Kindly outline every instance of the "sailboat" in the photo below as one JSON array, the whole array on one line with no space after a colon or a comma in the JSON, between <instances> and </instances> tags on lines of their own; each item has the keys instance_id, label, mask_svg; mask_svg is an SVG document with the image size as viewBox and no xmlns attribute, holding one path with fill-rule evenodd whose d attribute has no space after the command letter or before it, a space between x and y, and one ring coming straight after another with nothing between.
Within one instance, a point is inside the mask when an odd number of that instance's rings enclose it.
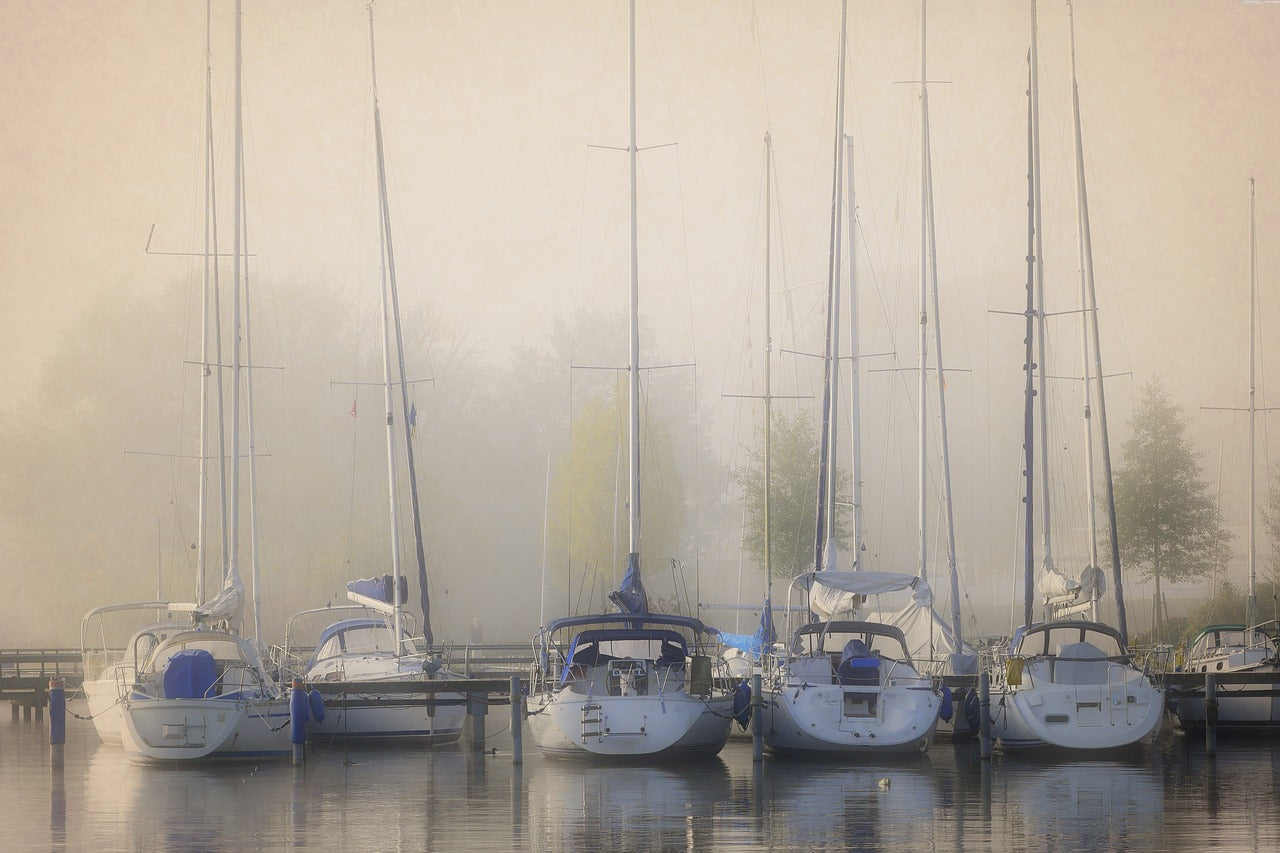
<instances>
[{"instance_id":1,"label":"sailboat","mask_svg":"<svg viewBox=\"0 0 1280 853\"><path fill-rule=\"evenodd\" d=\"M786 600L788 645L766 657L762 709L765 744L771 752L808 754L875 753L916 754L927 751L936 734L943 703L933 679L917 670L902 630L876 619L856 620L852 616L868 596L911 589L915 603L932 613L932 593L925 579L901 573L870 571L859 564L854 572L836 570L835 522L835 419L838 373L841 142L844 138L843 118L846 2L842 6L834 182L833 188L825 398L815 553L816 570L799 575L789 586ZM852 403L854 475L855 552L862 561L857 382ZM791 622L793 597L799 590L805 597L803 612L812 615L793 632ZM853 348L857 372L857 329L853 329ZM857 310L850 306L855 325Z\"/></svg>"},{"instance_id":2,"label":"sailboat","mask_svg":"<svg viewBox=\"0 0 1280 853\"><path fill-rule=\"evenodd\" d=\"M261 759L290 755L289 698L272 676L259 651L257 562L253 560L255 636L247 639L239 632L245 592L239 573L239 464L233 464L230 500L230 539L223 588L218 594L192 611L192 627L163 639L137 665L136 674L120 704L123 723L120 742L133 761L160 763L188 762L210 759ZM238 463L240 437L241 355L242 325L241 294L244 281L242 262L247 252L243 246L243 143L241 99L241 12L238 0L235 9L235 235L232 384L232 459ZM251 390L247 421L253 421ZM250 474L252 491L252 456L250 452Z\"/></svg>"},{"instance_id":3,"label":"sailboat","mask_svg":"<svg viewBox=\"0 0 1280 853\"><path fill-rule=\"evenodd\" d=\"M1261 411L1256 404L1256 306L1257 302L1255 196L1254 179L1250 178L1250 349L1249 406L1242 410L1249 416L1249 567L1246 621L1242 624L1218 624L1207 626L1197 636L1186 654L1185 671L1196 673L1238 673L1273 674L1277 679L1271 684L1222 685L1217 688L1217 724L1220 730L1280 730L1280 696L1273 695L1280 680L1280 620L1257 624L1256 583L1256 414ZM1180 696L1170 704L1183 730L1194 730L1206 725L1205 699L1193 695Z\"/></svg>"},{"instance_id":4,"label":"sailboat","mask_svg":"<svg viewBox=\"0 0 1280 853\"><path fill-rule=\"evenodd\" d=\"M292 644L295 620L318 613L329 616L343 610L345 617L328 625L320 635L313 652L300 668L300 676L308 683L330 681L359 682L360 690L328 699L325 716L313 725L314 736L322 738L413 740L435 744L454 742L461 736L465 696L450 691L420 700L394 697L378 690L380 684L458 677L444 669L427 649L419 649L406 623L407 582L401 571L398 498L399 485L396 422L401 425L410 474L409 483L420 582L423 592L423 643L431 644L425 561L417 488L413 467L412 420L417 409L409 407L385 175L380 106L377 93L373 9L368 7L380 221L382 270L383 377L387 452L389 525L392 575L349 582L347 595L354 605L308 611L293 616L286 627L286 651ZM392 340L395 344L399 380L392 378ZM402 416L397 420L393 393L399 390Z\"/></svg>"},{"instance_id":5,"label":"sailboat","mask_svg":"<svg viewBox=\"0 0 1280 853\"><path fill-rule=\"evenodd\" d=\"M1038 178L1036 13L1033 0L1028 113L1028 217L1024 413L1024 626L1015 631L1006 656L992 679L990 717L993 738L1002 751L1041 748L1087 753L1135 747L1153 741L1163 718L1164 691L1134 665L1128 649L1121 590L1104 395L1101 380L1097 384L1099 424L1110 515L1113 566L1120 622L1118 629L1097 621L1069 619L1093 605L1092 599L1077 604L1061 601L1055 618L1033 623L1035 580L1034 540L1035 416L1035 342L1044 343L1035 321L1045 313L1037 303L1039 182ZM1077 199L1079 207L1081 272L1089 309L1095 306L1081 147L1078 96L1074 96L1074 37L1072 28L1072 71L1075 126ZM1096 320L1091 325L1095 375L1102 379Z\"/></svg>"},{"instance_id":6,"label":"sailboat","mask_svg":"<svg viewBox=\"0 0 1280 853\"><path fill-rule=\"evenodd\" d=\"M528 725L538 747L547 756L662 759L716 755L727 741L734 694L714 669L710 631L698 618L651 612L642 579L639 552L640 496L640 447L638 303L635 0L629 0L630 124L628 151L630 163L630 353L628 375L629 407L629 553L627 569L619 589L609 594L618 612L568 617L550 621L537 632L527 708Z\"/></svg>"},{"instance_id":7,"label":"sailboat","mask_svg":"<svg viewBox=\"0 0 1280 853\"><path fill-rule=\"evenodd\" d=\"M205 210L206 216L202 305L200 422L195 594L192 603L161 600L111 604L89 610L82 619L81 636L82 688L90 717L100 738L107 743L120 744L124 724L120 704L137 675L139 666L159 643L192 627L191 615L204 600L206 555L206 470L210 455L208 449L208 385L211 377L209 327L210 273L217 291L217 246L213 188L211 10L206 21L206 139ZM128 614L136 627L122 646L115 630ZM218 384L219 461L224 460L221 400L221 383ZM226 550L226 516L221 514L222 547ZM224 499L220 505L225 508L225 464L219 467ZM158 589L156 595L158 600L163 592ZM215 363L221 364L220 353Z\"/></svg>"}]
</instances>

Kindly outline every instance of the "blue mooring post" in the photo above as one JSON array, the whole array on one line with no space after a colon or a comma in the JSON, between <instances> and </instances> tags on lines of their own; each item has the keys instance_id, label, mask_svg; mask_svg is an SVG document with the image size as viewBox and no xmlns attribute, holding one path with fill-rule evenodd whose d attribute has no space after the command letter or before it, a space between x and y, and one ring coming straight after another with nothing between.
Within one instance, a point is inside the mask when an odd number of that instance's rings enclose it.
<instances>
[{"instance_id":1,"label":"blue mooring post","mask_svg":"<svg viewBox=\"0 0 1280 853\"><path fill-rule=\"evenodd\" d=\"M62 767L64 747L66 736L66 704L64 684L63 679L51 679L49 683L48 698L50 713L50 751L51 765Z\"/></svg>"},{"instance_id":2,"label":"blue mooring post","mask_svg":"<svg viewBox=\"0 0 1280 853\"><path fill-rule=\"evenodd\" d=\"M290 737L292 745L292 762L294 766L302 765L304 758L306 725L309 718L309 703L307 695L303 689L303 683L295 678L292 683L292 687L290 699Z\"/></svg>"},{"instance_id":3,"label":"blue mooring post","mask_svg":"<svg viewBox=\"0 0 1280 853\"><path fill-rule=\"evenodd\" d=\"M979 728L980 748L980 759L990 759L992 752L991 724L990 713L990 673L984 670L979 676L980 718Z\"/></svg>"},{"instance_id":4,"label":"blue mooring post","mask_svg":"<svg viewBox=\"0 0 1280 853\"><path fill-rule=\"evenodd\" d=\"M510 723L513 751L513 764L522 764L522 749L523 695L520 676L511 676L510 681L511 723Z\"/></svg>"},{"instance_id":5,"label":"blue mooring post","mask_svg":"<svg viewBox=\"0 0 1280 853\"><path fill-rule=\"evenodd\" d=\"M753 738L753 762L759 762L763 760L763 725L762 712L764 707L762 692L762 676L757 673L751 676L752 712Z\"/></svg>"},{"instance_id":6,"label":"blue mooring post","mask_svg":"<svg viewBox=\"0 0 1280 853\"><path fill-rule=\"evenodd\" d=\"M1211 757L1216 756L1218 712L1218 702L1216 692L1216 674L1207 672L1205 680L1205 712L1206 756Z\"/></svg>"}]
</instances>

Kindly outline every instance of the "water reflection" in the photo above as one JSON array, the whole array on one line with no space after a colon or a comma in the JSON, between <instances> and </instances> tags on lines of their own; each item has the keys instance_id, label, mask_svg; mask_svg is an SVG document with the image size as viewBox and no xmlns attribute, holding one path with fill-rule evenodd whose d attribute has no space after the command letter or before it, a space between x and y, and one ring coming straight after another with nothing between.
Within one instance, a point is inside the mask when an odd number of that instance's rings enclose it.
<instances>
[{"instance_id":1,"label":"water reflection","mask_svg":"<svg viewBox=\"0 0 1280 853\"><path fill-rule=\"evenodd\" d=\"M730 799L730 776L723 761L715 759L685 766L663 767L639 766L603 766L564 761L543 761L528 780L529 840L534 849L573 850L675 850L702 851L717 846L716 813L720 804Z\"/></svg>"},{"instance_id":2,"label":"water reflection","mask_svg":"<svg viewBox=\"0 0 1280 853\"><path fill-rule=\"evenodd\" d=\"M1223 849L1274 850L1280 818L1280 743L1220 743L1218 758L1207 758L1200 742L1177 739L1133 761L1046 762L1001 758L979 761L975 747L935 747L923 760L846 765L774 760L753 763L749 745L730 745L715 761L687 766L609 767L525 756L525 765L513 765L506 740L494 756L455 746L433 751L373 748L310 750L306 767L294 770L287 762L169 770L131 765L121 750L100 745L90 725L69 732L63 769L50 768L46 734L39 727L0 724L0 819L7 848L215 850L266 848L442 850L592 849L606 851L740 849L978 850Z\"/></svg>"}]
</instances>

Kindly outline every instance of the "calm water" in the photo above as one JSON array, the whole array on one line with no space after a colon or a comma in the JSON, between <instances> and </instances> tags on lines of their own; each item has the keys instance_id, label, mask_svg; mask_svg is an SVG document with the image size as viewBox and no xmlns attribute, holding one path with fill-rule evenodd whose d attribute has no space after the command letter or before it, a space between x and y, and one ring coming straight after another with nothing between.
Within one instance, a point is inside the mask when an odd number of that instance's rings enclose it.
<instances>
[{"instance_id":1,"label":"calm water","mask_svg":"<svg viewBox=\"0 0 1280 853\"><path fill-rule=\"evenodd\" d=\"M718 760L689 766L609 768L543 760L526 736L524 766L513 766L503 714L491 712L488 723L496 755L477 756L464 746L428 751L311 749L305 769L295 770L288 762L188 770L164 770L130 765L119 748L100 745L90 723L69 719L64 767L50 768L47 723L12 722L6 707L0 723L0 850L218 850L303 848L325 850L752 850L812 849L886 851L1280 850L1280 743L1224 742L1215 761L1205 758L1202 744L1172 736L1137 760L1045 763L1001 757L981 763L973 745L936 744L926 759L850 766L769 760L754 767L749 741L731 741Z\"/></svg>"}]
</instances>

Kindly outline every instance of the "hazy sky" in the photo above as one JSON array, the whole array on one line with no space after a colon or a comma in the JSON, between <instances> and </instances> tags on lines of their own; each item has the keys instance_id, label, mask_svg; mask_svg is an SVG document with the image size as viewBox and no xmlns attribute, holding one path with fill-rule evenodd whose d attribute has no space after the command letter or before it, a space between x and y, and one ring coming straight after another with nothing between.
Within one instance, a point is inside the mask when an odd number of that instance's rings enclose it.
<instances>
[{"instance_id":1,"label":"hazy sky","mask_svg":"<svg viewBox=\"0 0 1280 853\"><path fill-rule=\"evenodd\" d=\"M587 308L624 310L624 156L596 146L626 145L625 3L579 1L382 2L376 4L378 68L398 251L408 300L429 305L495 361ZM1077 57L1107 370L1132 374L1114 381L1113 429L1119 429L1142 382L1158 375L1191 417L1212 480L1222 443L1227 470L1240 471L1246 426L1237 416L1200 414L1197 406L1246 404L1248 178L1257 176L1262 337L1280 315L1275 222L1280 222L1280 3L1258 0L1082 0L1075 7ZM109 311L115 298L154 290L187 273L188 264L142 252L153 222L155 250L198 250L202 225L205 4L162 0L0 1L0 180L6 202L0 210L0 406L17 406L41 381L42 359L84 312ZM742 355L757 326L744 327L759 246L762 137L772 130L790 266L783 286L803 288L824 278L839 7L837 0L640 0L640 145L660 148L643 156L642 309L670 357L697 359L706 400L735 391L758 369ZM976 377L956 380L961 432L989 435L989 422L1016 424L1020 329L989 311L1020 308L1025 274L1025 96L1030 12L1022 0L935 0L929 4L928 57L939 258L948 361ZM341 288L358 276L374 218L367 6L358 0L246 2L243 17L248 206L258 274ZM854 139L868 352L892 335L901 362L911 362L918 209L918 106L919 6L916 2L850 2L848 132ZM1065 3L1040 2L1046 254L1056 310L1069 311L1077 301ZM221 174L230 172L231 0L215 0L214 111ZM1237 488L1222 500L1233 524L1241 524L1244 496ZM1264 346L1258 405L1267 405L1268 357ZM970 467L1004 477L995 460L970 460ZM622 350L583 359L623 361Z\"/></svg>"}]
</instances>

